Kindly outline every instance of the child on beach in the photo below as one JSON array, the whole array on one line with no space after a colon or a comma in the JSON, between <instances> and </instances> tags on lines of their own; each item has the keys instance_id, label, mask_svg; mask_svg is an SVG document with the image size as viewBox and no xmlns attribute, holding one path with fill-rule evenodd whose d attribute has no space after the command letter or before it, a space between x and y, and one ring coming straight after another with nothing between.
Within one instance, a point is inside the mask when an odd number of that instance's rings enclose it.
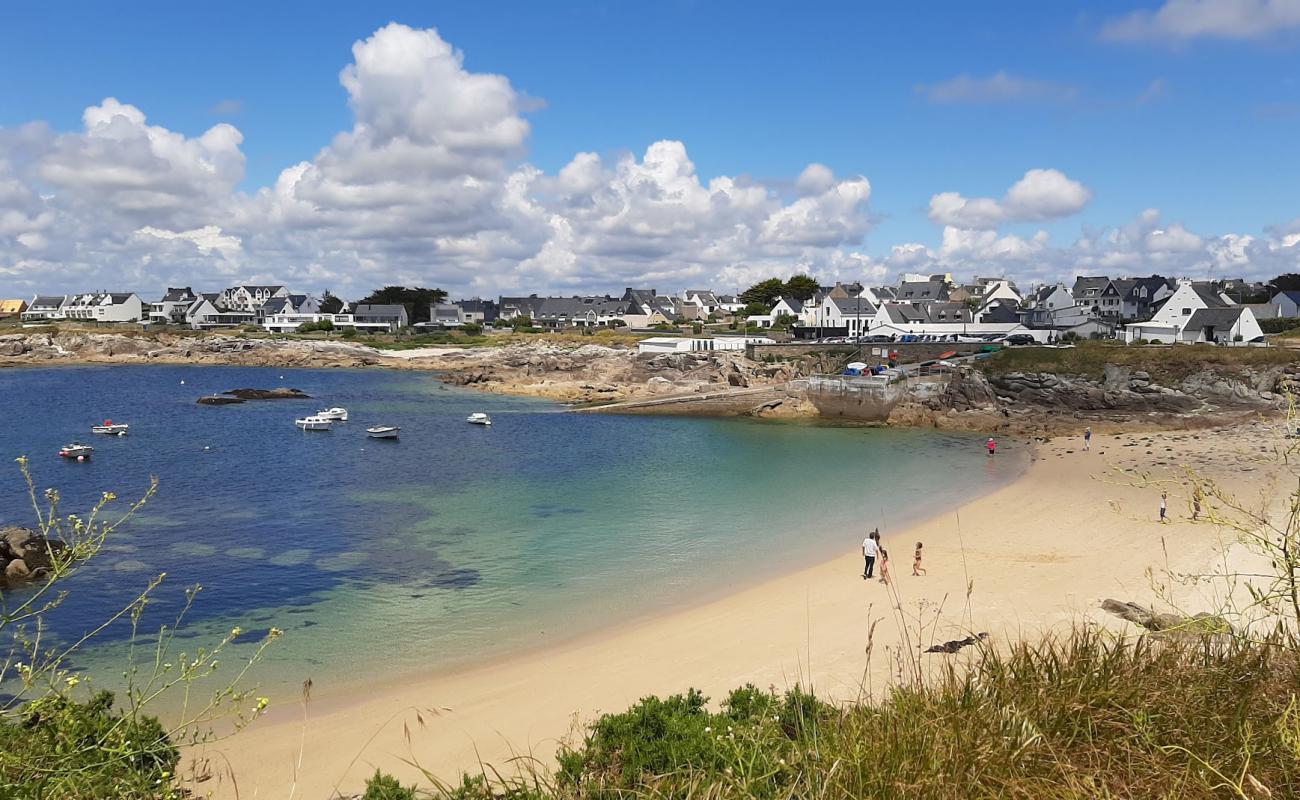
<instances>
[{"instance_id":1,"label":"child on beach","mask_svg":"<svg viewBox=\"0 0 1300 800\"><path fill-rule=\"evenodd\" d=\"M1163 523L1167 522L1167 491L1162 491L1160 500L1159 511L1159 520Z\"/></svg>"},{"instance_id":2,"label":"child on beach","mask_svg":"<svg viewBox=\"0 0 1300 800\"><path fill-rule=\"evenodd\" d=\"M887 585L890 583L889 558L887 551L883 547L879 549L880 582Z\"/></svg>"},{"instance_id":3,"label":"child on beach","mask_svg":"<svg viewBox=\"0 0 1300 800\"><path fill-rule=\"evenodd\" d=\"M986 443L988 454L990 457L995 455L997 445L994 439L991 436Z\"/></svg>"},{"instance_id":4,"label":"child on beach","mask_svg":"<svg viewBox=\"0 0 1300 800\"><path fill-rule=\"evenodd\" d=\"M914 555L913 572L913 576L924 575L928 572L922 565L922 542L917 541Z\"/></svg>"},{"instance_id":5,"label":"child on beach","mask_svg":"<svg viewBox=\"0 0 1300 800\"><path fill-rule=\"evenodd\" d=\"M1085 452L1090 450L1090 443L1092 436L1092 432L1090 427L1086 427L1083 438L1084 440L1084 446L1083 448Z\"/></svg>"}]
</instances>

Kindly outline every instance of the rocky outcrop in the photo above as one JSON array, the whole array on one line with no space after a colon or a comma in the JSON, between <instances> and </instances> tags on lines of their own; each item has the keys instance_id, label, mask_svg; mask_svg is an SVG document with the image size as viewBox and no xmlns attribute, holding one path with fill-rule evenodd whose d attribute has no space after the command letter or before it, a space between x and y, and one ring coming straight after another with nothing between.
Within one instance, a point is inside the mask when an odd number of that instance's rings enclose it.
<instances>
[{"instance_id":1,"label":"rocky outcrop","mask_svg":"<svg viewBox=\"0 0 1300 800\"><path fill-rule=\"evenodd\" d=\"M64 362L77 363L137 363L268 366L315 368L324 367L359 367L379 364L383 360L375 350L364 346L335 341L283 340L266 338L246 339L227 334L199 334L191 332L107 333L68 331L0 335L0 365Z\"/></svg>"},{"instance_id":2,"label":"rocky outcrop","mask_svg":"<svg viewBox=\"0 0 1300 800\"><path fill-rule=\"evenodd\" d=\"M219 395L215 395L200 397L196 402L202 405L224 405L239 404L249 400L309 399L311 397L298 389L280 387L273 389L261 389L245 388L229 390Z\"/></svg>"},{"instance_id":3,"label":"rocky outcrop","mask_svg":"<svg viewBox=\"0 0 1300 800\"><path fill-rule=\"evenodd\" d=\"M10 587L45 578L49 573L56 558L66 550L66 545L56 540L49 540L40 534L27 528L13 527L1 527L0 535L0 587Z\"/></svg>"},{"instance_id":4,"label":"rocky outcrop","mask_svg":"<svg viewBox=\"0 0 1300 800\"><path fill-rule=\"evenodd\" d=\"M1185 413L1201 407L1204 403L1200 398L1154 384L1146 373L1136 372L1129 376L1111 374L1101 381L1092 381L1082 378L1055 375L1051 373L1027 373L1013 372L989 377L989 383L998 396L1022 404L1045 406L1064 411L1096 411L1134 413Z\"/></svg>"},{"instance_id":5,"label":"rocky outcrop","mask_svg":"<svg viewBox=\"0 0 1300 800\"><path fill-rule=\"evenodd\" d=\"M539 341L498 348L467 349L415 361L412 366L444 370L447 382L493 391L541 396L566 402L612 402L684 394L780 385L808 373L804 364L798 361L752 363L737 351L694 352L647 355L628 348L597 345L566 346Z\"/></svg>"}]
</instances>

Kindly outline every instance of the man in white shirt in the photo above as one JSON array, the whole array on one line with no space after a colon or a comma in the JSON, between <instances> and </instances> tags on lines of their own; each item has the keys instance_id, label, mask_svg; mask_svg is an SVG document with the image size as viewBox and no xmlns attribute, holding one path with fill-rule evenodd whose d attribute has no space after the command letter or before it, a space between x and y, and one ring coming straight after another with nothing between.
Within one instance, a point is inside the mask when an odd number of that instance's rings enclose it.
<instances>
[{"instance_id":1,"label":"man in white shirt","mask_svg":"<svg viewBox=\"0 0 1300 800\"><path fill-rule=\"evenodd\" d=\"M862 550L865 561L865 565L863 579L871 579L873 576L873 571L875 562L879 549L878 540L879 534L878 529L870 533L863 541Z\"/></svg>"}]
</instances>

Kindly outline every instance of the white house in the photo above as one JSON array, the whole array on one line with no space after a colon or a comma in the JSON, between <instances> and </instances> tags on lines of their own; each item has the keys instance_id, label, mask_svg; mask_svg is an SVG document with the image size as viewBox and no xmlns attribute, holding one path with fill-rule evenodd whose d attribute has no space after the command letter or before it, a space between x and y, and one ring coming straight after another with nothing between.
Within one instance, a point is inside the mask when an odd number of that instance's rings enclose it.
<instances>
[{"instance_id":1,"label":"white house","mask_svg":"<svg viewBox=\"0 0 1300 800\"><path fill-rule=\"evenodd\" d=\"M256 315L250 311L225 311L217 307L216 302L219 297L217 293L204 293L185 310L184 323L195 330L209 330L256 323Z\"/></svg>"},{"instance_id":2,"label":"white house","mask_svg":"<svg viewBox=\"0 0 1300 800\"><path fill-rule=\"evenodd\" d=\"M186 310L200 298L190 287L169 287L162 299L150 305L149 322L179 323L184 322Z\"/></svg>"},{"instance_id":3,"label":"white house","mask_svg":"<svg viewBox=\"0 0 1300 800\"><path fill-rule=\"evenodd\" d=\"M1300 291L1292 290L1284 290L1276 293L1271 299L1271 303L1278 306L1280 316L1286 318L1291 318L1300 317Z\"/></svg>"},{"instance_id":4,"label":"white house","mask_svg":"<svg viewBox=\"0 0 1300 800\"><path fill-rule=\"evenodd\" d=\"M224 290L220 294L214 304L220 309L226 311L237 311L254 312L261 308L265 303L273 298L286 297L290 294L284 286L276 285L239 285Z\"/></svg>"},{"instance_id":5,"label":"white house","mask_svg":"<svg viewBox=\"0 0 1300 800\"><path fill-rule=\"evenodd\" d=\"M987 281L983 284L983 291L980 298L982 304L987 305L996 300L1000 300L1019 305L1023 302L1023 298L1015 288L1006 279L982 279Z\"/></svg>"},{"instance_id":6,"label":"white house","mask_svg":"<svg viewBox=\"0 0 1300 800\"><path fill-rule=\"evenodd\" d=\"M1264 335L1251 309L1244 306L1231 306L1224 308L1205 308L1194 311L1180 332L1178 341L1191 344L1198 343L1216 343L1249 342Z\"/></svg>"},{"instance_id":7,"label":"white house","mask_svg":"<svg viewBox=\"0 0 1300 800\"><path fill-rule=\"evenodd\" d=\"M97 292L75 295L70 301L62 306L63 319L111 323L138 322L147 318L144 304L140 297L134 293L112 293Z\"/></svg>"},{"instance_id":8,"label":"white house","mask_svg":"<svg viewBox=\"0 0 1300 800\"><path fill-rule=\"evenodd\" d=\"M1183 341L1183 333L1196 312L1205 309L1225 309L1232 306L1231 301L1208 284L1181 280L1172 294L1158 305L1150 321L1134 323L1124 327L1125 340L1130 342L1142 339L1168 343ZM1216 325L1222 321L1216 319L1216 324L1211 324L1211 335L1221 335ZM1258 331L1258 323L1250 313L1247 328L1252 325ZM1205 335L1203 330L1196 336ZM1261 334L1256 333L1247 339ZM1236 327L1242 323L1233 323Z\"/></svg>"},{"instance_id":9,"label":"white house","mask_svg":"<svg viewBox=\"0 0 1300 800\"><path fill-rule=\"evenodd\" d=\"M22 323L39 323L63 319L63 306L71 300L70 296L44 296L36 295L29 304L27 309L21 315Z\"/></svg>"}]
</instances>

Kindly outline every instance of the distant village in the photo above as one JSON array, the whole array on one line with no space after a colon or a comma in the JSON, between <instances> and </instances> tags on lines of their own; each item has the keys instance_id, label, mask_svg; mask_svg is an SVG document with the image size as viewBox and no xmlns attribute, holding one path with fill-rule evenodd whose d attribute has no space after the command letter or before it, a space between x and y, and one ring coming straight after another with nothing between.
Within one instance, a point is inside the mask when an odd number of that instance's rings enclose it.
<instances>
[{"instance_id":1,"label":"distant village","mask_svg":"<svg viewBox=\"0 0 1300 800\"><path fill-rule=\"evenodd\" d=\"M1157 276L1130 278L1088 276L1022 291L1008 278L976 278L970 283L956 283L950 275L903 274L895 284L870 287L858 283L821 286L806 278L801 297L791 292L758 297L753 289L737 296L698 288L665 295L653 289L626 289L620 296L501 296L494 300L476 298L434 303L413 311L410 304L345 303L327 294L322 298L278 285L237 285L216 293L196 293L190 288L169 288L156 301L133 293L98 292L64 295L38 295L29 300L0 300L0 316L31 326L67 321L211 330L255 326L275 334L324 329L377 333L403 330L432 331L522 326L547 330L617 328L664 331L691 325L698 334L706 323L750 333L777 333L799 339L874 341L1005 339L1012 337L1044 343L1077 339L1117 339L1128 342L1249 344L1263 342L1262 320L1300 316L1300 291L1270 291L1269 286L1237 280L1203 281Z\"/></svg>"}]
</instances>

